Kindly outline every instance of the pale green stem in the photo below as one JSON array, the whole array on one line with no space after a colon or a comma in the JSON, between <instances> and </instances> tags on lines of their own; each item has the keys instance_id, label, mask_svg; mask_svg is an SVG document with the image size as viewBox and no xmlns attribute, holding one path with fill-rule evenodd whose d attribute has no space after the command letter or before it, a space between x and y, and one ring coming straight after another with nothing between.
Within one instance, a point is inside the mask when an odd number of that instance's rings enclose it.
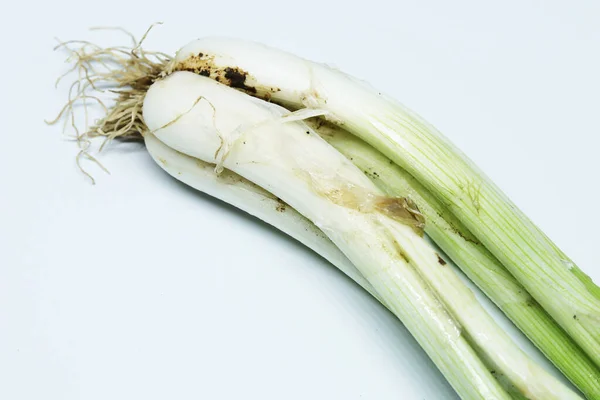
<instances>
[{"instance_id":1,"label":"pale green stem","mask_svg":"<svg viewBox=\"0 0 600 400\"><path fill-rule=\"evenodd\" d=\"M391 195L412 198L426 218L425 231L462 270L549 359L575 385L590 399L600 398L600 371L588 357L529 294L526 290L506 269L472 234L453 214L416 180L405 171L362 140L330 124L317 123L312 126L332 145L365 172L382 190Z\"/></svg>"}]
</instances>

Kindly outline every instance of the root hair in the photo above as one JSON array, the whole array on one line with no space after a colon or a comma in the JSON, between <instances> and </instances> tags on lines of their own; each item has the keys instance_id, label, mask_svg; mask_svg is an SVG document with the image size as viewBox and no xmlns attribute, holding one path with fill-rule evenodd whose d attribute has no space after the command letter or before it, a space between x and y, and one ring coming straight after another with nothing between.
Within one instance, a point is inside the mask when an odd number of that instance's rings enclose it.
<instances>
[{"instance_id":1,"label":"root hair","mask_svg":"<svg viewBox=\"0 0 600 400\"><path fill-rule=\"evenodd\" d=\"M146 93L152 83L165 76L171 57L164 53L144 50L142 46L152 28L161 23L157 23L150 26L139 40L127 30L117 27L96 27L91 30L119 30L131 39L131 46L101 47L91 42L78 40L60 41L55 50L66 50L70 53L66 62L72 64L68 71L57 79L56 86L67 76L76 73L77 77L69 86L67 101L54 120L45 122L51 126L63 120L63 133L67 134L69 128L75 133L69 136L76 141L79 149L76 159L77 167L95 184L94 178L81 166L81 159L85 158L99 165L104 171L108 172L96 158L90 154L91 139L99 137L105 138L99 151L115 138L130 139L140 139L148 130L143 120L142 107ZM88 108L92 105L97 105L103 110L104 116L90 124ZM84 129L80 130L77 125L75 115L77 106L82 106L85 119ZM115 103L108 107L101 96L106 97L106 93Z\"/></svg>"}]
</instances>

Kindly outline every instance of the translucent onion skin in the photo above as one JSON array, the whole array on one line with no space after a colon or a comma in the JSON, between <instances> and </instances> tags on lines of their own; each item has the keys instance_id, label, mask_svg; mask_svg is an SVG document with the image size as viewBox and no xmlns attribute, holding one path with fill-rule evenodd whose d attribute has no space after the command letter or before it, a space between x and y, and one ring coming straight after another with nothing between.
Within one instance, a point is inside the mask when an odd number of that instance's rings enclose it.
<instances>
[{"instance_id":1,"label":"translucent onion skin","mask_svg":"<svg viewBox=\"0 0 600 400\"><path fill-rule=\"evenodd\" d=\"M412 175L444 205L510 272L578 344L596 364L600 367L600 289L570 260L459 150L431 125L413 112L364 83L339 71L257 43L225 38L206 38L194 41L181 49L170 66L170 70L185 70L208 76L258 97L266 98L291 109L306 107L323 109L329 112L328 119L369 143Z\"/></svg>"},{"instance_id":2,"label":"translucent onion skin","mask_svg":"<svg viewBox=\"0 0 600 400\"><path fill-rule=\"evenodd\" d=\"M398 212L403 215L405 210L394 207L384 210L372 207L385 199L383 193L347 159L324 141L302 122L290 122L287 110L251 97L204 77L186 72L177 72L151 86L144 102L144 119L150 130L159 140L174 150L233 171L282 199L319 227L349 259L369 282L388 307L401 319L462 398L510 398L491 374L480 357L501 369L517 390L527 397L542 399L575 399L579 397L530 360L493 321L470 292L451 270L440 266L439 256L409 223L395 219ZM393 205L400 199L388 199Z\"/></svg>"}]
</instances>

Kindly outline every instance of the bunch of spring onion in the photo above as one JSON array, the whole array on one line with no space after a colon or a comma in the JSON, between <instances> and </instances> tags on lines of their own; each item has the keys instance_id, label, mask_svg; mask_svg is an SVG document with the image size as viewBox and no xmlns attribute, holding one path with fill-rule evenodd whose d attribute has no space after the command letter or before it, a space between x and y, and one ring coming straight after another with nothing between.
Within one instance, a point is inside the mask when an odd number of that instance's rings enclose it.
<instances>
[{"instance_id":1,"label":"bunch of spring onion","mask_svg":"<svg viewBox=\"0 0 600 400\"><path fill-rule=\"evenodd\" d=\"M401 320L463 399L576 399L581 397L531 360L496 323L423 235L427 234L589 399L600 398L600 289L504 196L467 158L430 125L414 113L366 84L337 70L259 44L230 39L212 38L197 40L180 49L174 57L146 50L135 40L131 47L102 48L87 42L64 42L58 47L67 48L80 78L71 86L69 101L58 117L72 122L76 103L100 102L106 114L93 126L76 135L81 147L79 156L95 160L88 149L91 137L142 138L154 160L174 178L261 218L315 250L355 280ZM109 85L116 96L114 104L107 108L95 92Z\"/></svg>"}]
</instances>

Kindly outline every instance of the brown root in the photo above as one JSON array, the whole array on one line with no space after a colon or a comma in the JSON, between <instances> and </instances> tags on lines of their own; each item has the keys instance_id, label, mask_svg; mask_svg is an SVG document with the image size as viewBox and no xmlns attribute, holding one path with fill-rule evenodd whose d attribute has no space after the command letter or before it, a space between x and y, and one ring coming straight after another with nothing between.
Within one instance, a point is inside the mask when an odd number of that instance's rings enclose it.
<instances>
[{"instance_id":1,"label":"brown root","mask_svg":"<svg viewBox=\"0 0 600 400\"><path fill-rule=\"evenodd\" d=\"M171 57L165 53L144 51L142 45L155 23L144 34L139 41L129 32L121 28L93 28L94 30L111 29L122 31L131 39L131 46L108 47L104 48L87 41L60 41L54 50L65 49L70 53L66 61L73 65L65 74L58 78L56 85L65 77L74 72L78 75L69 88L67 102L54 120L45 122L52 125L64 120L63 131L66 134L70 127L74 133L74 138L79 146L79 150L76 161L79 168L94 184L94 179L81 165L81 159L85 158L94 162L106 171L97 159L90 154L91 138L104 137L104 141L100 147L100 152L107 143L116 138L130 139L141 138L147 130L142 114L142 106L147 91L154 81L163 77ZM89 120L88 109L94 103L102 108L104 115L91 125ZM83 130L78 129L75 116L76 107L82 105L86 124ZM100 95L109 96L115 103L107 107Z\"/></svg>"}]
</instances>

